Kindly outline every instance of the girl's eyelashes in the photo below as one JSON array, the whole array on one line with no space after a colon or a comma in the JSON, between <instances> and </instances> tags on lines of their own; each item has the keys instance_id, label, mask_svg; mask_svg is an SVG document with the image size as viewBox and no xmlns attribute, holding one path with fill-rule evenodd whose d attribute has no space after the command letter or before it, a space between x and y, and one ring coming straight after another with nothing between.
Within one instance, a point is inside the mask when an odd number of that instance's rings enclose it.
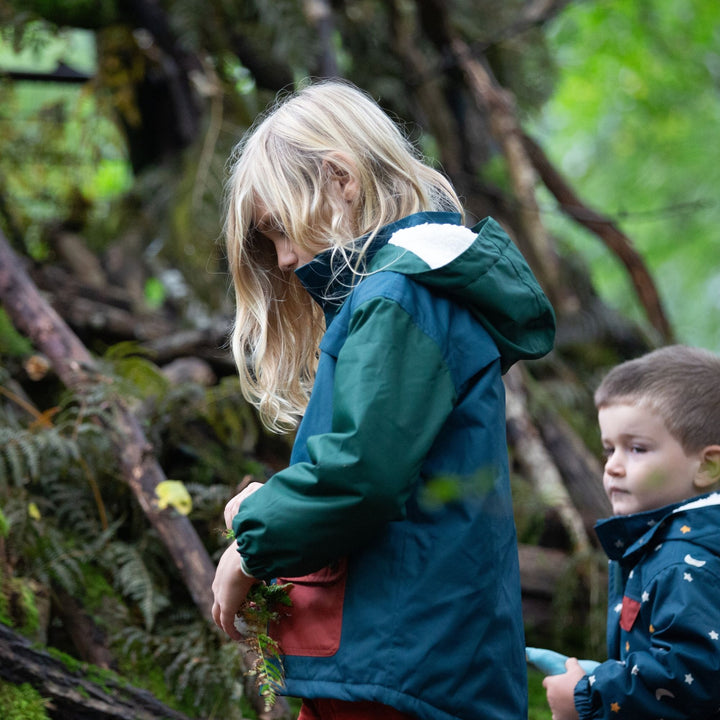
<instances>
[{"instance_id":1,"label":"girl's eyelashes","mask_svg":"<svg viewBox=\"0 0 720 720\"><path fill-rule=\"evenodd\" d=\"M255 231L263 235L266 235L270 233L277 233L283 235L287 234L283 224L279 219L267 213L257 222L252 224Z\"/></svg>"}]
</instances>

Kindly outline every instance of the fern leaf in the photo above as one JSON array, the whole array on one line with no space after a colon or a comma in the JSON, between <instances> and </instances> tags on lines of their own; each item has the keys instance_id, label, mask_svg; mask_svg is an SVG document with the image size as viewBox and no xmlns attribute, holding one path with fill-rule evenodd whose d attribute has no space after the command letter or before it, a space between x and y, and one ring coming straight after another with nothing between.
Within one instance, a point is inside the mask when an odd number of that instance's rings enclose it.
<instances>
[{"instance_id":1,"label":"fern leaf","mask_svg":"<svg viewBox=\"0 0 720 720\"><path fill-rule=\"evenodd\" d=\"M43 442L33 442L27 433L23 433L18 436L17 443L18 448L22 455L25 461L26 469L29 479L34 479L38 477L40 473L40 465L38 451L42 449Z\"/></svg>"},{"instance_id":2,"label":"fern leaf","mask_svg":"<svg viewBox=\"0 0 720 720\"><path fill-rule=\"evenodd\" d=\"M25 466L15 438L5 446L4 451L5 458L9 468L12 481L15 486L21 486L26 484L28 479Z\"/></svg>"}]
</instances>

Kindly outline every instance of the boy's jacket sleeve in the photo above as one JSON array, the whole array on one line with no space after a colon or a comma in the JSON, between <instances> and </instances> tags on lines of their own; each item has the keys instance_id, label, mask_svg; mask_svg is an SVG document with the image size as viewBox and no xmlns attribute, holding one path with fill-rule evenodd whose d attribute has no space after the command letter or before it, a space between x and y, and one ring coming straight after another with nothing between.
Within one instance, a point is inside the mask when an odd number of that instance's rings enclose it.
<instances>
[{"instance_id":1,"label":"boy's jacket sleeve","mask_svg":"<svg viewBox=\"0 0 720 720\"><path fill-rule=\"evenodd\" d=\"M404 507L419 478L421 464L454 404L455 388L439 344L419 328L405 310L395 301L379 295L361 304L351 315L347 337L338 354L335 372L331 431L309 437L307 445L309 461L294 464L274 475L263 487L244 501L232 524L248 571L260 579L301 575L316 571L373 539L387 522L404 517Z\"/></svg>"},{"instance_id":2,"label":"boy's jacket sleeve","mask_svg":"<svg viewBox=\"0 0 720 720\"><path fill-rule=\"evenodd\" d=\"M702 581L699 572L694 578L685 564L673 564L658 574L646 588L646 597L634 625L642 635L650 634L650 646L633 653L634 640L632 632L627 635L628 653L622 661L608 660L578 682L575 689L575 704L581 720L629 718L636 720L656 720L663 717L684 720L715 717L720 705L718 634L720 630L720 609L716 598L720 577L708 567L703 568L706 574Z\"/></svg>"}]
</instances>

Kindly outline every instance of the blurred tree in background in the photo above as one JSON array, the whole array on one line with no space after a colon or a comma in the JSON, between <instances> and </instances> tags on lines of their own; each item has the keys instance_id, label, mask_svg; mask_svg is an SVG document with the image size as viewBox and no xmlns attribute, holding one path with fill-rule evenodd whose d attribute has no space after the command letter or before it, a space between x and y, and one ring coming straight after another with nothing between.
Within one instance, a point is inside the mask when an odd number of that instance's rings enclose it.
<instances>
[{"instance_id":1,"label":"blurred tree in background","mask_svg":"<svg viewBox=\"0 0 720 720\"><path fill-rule=\"evenodd\" d=\"M3 0L0 4L0 236L0 265L0 620L22 634L99 667L117 671L184 716L238 718L264 714L243 674L245 656L214 633L206 617L212 559L223 549L222 507L247 475L262 480L287 460L288 439L268 437L239 393L226 340L233 312L222 247L222 208L227 159L242 134L278 92L310 78L344 76L372 94L401 123L423 152L448 174L466 203L470 221L492 214L513 236L556 306L559 323L556 349L548 358L516 368L507 377L508 423L529 642L600 658L604 652L604 561L596 546L591 525L609 510L601 489L592 389L610 364L676 339L720 351L720 212L716 140L720 106L720 7L715 0L683 0L651 4L620 0L574 3L563 0L387 0L103 0ZM80 717L81 698L54 698L55 717ZM44 301L60 315L51 323ZM293 716L282 704L273 716Z\"/></svg>"}]
</instances>

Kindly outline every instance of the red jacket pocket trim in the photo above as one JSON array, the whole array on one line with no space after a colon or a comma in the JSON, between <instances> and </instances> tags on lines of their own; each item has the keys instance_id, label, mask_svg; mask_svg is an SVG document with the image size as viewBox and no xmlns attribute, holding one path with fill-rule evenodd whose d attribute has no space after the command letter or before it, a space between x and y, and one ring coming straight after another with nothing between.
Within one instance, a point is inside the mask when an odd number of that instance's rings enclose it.
<instances>
[{"instance_id":1,"label":"red jacket pocket trim","mask_svg":"<svg viewBox=\"0 0 720 720\"><path fill-rule=\"evenodd\" d=\"M623 596L622 607L620 619L620 626L624 631L629 632L631 629L639 613L641 603L626 596Z\"/></svg>"}]
</instances>

